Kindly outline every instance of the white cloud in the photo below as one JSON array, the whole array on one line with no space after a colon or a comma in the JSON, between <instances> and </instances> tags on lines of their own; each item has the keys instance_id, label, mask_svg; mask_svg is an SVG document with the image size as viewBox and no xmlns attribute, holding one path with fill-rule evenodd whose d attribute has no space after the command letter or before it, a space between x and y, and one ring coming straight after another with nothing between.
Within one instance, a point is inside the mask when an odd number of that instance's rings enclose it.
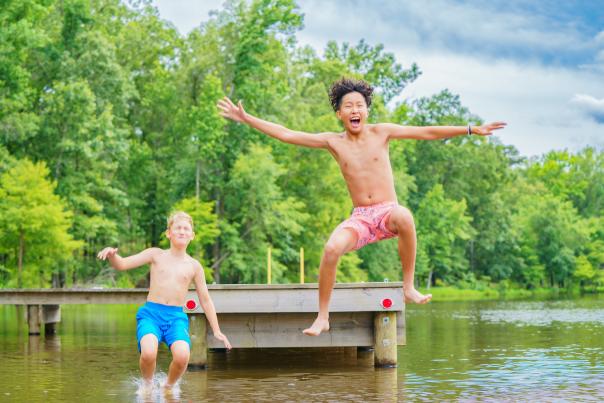
<instances>
[{"instance_id":1,"label":"white cloud","mask_svg":"<svg viewBox=\"0 0 604 403\"><path fill-rule=\"evenodd\" d=\"M442 0L421 1L374 1L350 0L346 2L303 0L298 3L305 16L305 28L297 34L300 44L310 45L319 51L323 50L328 40L356 44L362 37L371 45L383 43L386 51L394 53L399 63L406 67L415 61L424 73L402 93L405 98L428 96L447 88L460 95L462 103L485 120L506 120L509 126L499 136L504 143L515 145L524 156L540 154L553 149L578 149L587 145L604 146L603 126L593 119L585 119L585 114L589 109L584 101L568 103L577 94L604 95L604 63L602 51L604 30L590 38L583 38L575 26L558 24L541 16L538 12L530 13L520 12L512 6L501 7L489 2L458 2ZM222 8L222 0L195 1L155 0L162 18L173 21L181 33L185 34L208 18L208 10ZM594 51L591 60L579 68L546 66L540 56L545 51L551 54L582 50ZM514 50L526 53L522 58L512 54ZM498 52L508 49L506 55Z\"/></svg>"},{"instance_id":2,"label":"white cloud","mask_svg":"<svg viewBox=\"0 0 604 403\"><path fill-rule=\"evenodd\" d=\"M539 54L559 52L564 53L574 53L593 48L593 41L587 41L574 26L568 26L535 13L529 14L521 10L486 2L475 3L469 2L463 3L444 0L432 0L428 2L414 1L338 1L326 2L319 0L301 0L300 5L306 16L305 20L306 30L316 36L343 40L348 37L362 37L372 42L396 42L405 46L427 46L433 49L462 51L466 53L487 53L493 55L504 53L509 56L521 53L525 56L529 53Z\"/></svg>"},{"instance_id":3,"label":"white cloud","mask_svg":"<svg viewBox=\"0 0 604 403\"><path fill-rule=\"evenodd\" d=\"M590 95L584 94L575 94L571 100L571 102L578 106L584 112L598 122L604 124L604 98L598 99Z\"/></svg>"},{"instance_id":4,"label":"white cloud","mask_svg":"<svg viewBox=\"0 0 604 403\"><path fill-rule=\"evenodd\" d=\"M575 93L592 91L597 87L604 94L604 83L596 84L596 78L588 73L578 74L574 70L559 68L548 68L537 64L531 65L524 65L514 61L504 60L488 62L480 58L439 53L429 54L425 52L415 58L424 73L413 83L404 90L402 96L406 98L415 98L434 94L445 88L460 95L462 103L486 121L505 120L509 126L498 134L503 143L515 145L523 155L534 155L543 153L553 149L565 149L577 150L588 145L604 146L604 138L598 135L604 128L596 122L584 119L582 111L568 107L568 101Z\"/></svg>"},{"instance_id":5,"label":"white cloud","mask_svg":"<svg viewBox=\"0 0 604 403\"><path fill-rule=\"evenodd\" d=\"M403 91L402 98L415 98L432 95L446 88L459 95L463 104L486 121L505 120L509 126L498 135L504 143L515 145L524 156L541 154L553 149L567 149L576 150L588 145L604 146L604 139L599 134L603 128L595 121L585 119L582 111L568 107L568 101L575 93L595 91L604 94L604 81L596 75L597 69L577 69L544 65L537 57L520 59L498 57L477 48L475 52L459 52L453 47L447 47L443 38L450 34L467 43L479 41L492 44L495 49L502 44L521 46L524 40L530 46L539 46L540 42L549 43L552 49L575 46L579 36L569 31L552 34L538 16L526 16L502 13L495 14L487 8L481 10L451 2L404 2L408 15L405 20L421 21L413 24L424 24L423 30L434 30L433 38L427 41L411 26L396 20L398 3L382 2L391 8L381 9L373 2L352 2L350 7L343 8L331 3L322 4L317 1L303 1L300 6L305 14L306 28L297 35L300 42L322 51L328 39L356 43L363 37L371 44L383 43L386 51L394 53L398 61L406 67L413 61L418 64L423 74ZM467 30L462 21L471 21ZM338 16L337 20L345 23L334 23L334 15Z\"/></svg>"}]
</instances>

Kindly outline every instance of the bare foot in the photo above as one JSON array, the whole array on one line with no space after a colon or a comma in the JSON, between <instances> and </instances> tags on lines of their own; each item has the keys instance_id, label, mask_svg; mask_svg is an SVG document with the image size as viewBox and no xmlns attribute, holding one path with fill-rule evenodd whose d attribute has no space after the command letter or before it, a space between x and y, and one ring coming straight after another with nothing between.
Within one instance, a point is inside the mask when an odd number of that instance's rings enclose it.
<instances>
[{"instance_id":1,"label":"bare foot","mask_svg":"<svg viewBox=\"0 0 604 403\"><path fill-rule=\"evenodd\" d=\"M165 396L172 397L177 390L176 391L177 387L176 388L175 384L171 385L166 382L166 383L163 384L161 389Z\"/></svg>"},{"instance_id":2,"label":"bare foot","mask_svg":"<svg viewBox=\"0 0 604 403\"><path fill-rule=\"evenodd\" d=\"M302 332L306 335L313 336L317 336L321 334L323 332L329 331L330 326L329 325L329 321L330 320L326 319L317 318L313 323L311 327L304 330Z\"/></svg>"},{"instance_id":3,"label":"bare foot","mask_svg":"<svg viewBox=\"0 0 604 403\"><path fill-rule=\"evenodd\" d=\"M151 397L153 390L153 383L154 382L150 381L143 380L139 387L137 391L137 395L142 397L145 398Z\"/></svg>"},{"instance_id":4,"label":"bare foot","mask_svg":"<svg viewBox=\"0 0 604 403\"><path fill-rule=\"evenodd\" d=\"M424 295L419 293L415 288L411 287L409 288L405 288L404 291L405 303L410 303L425 304L429 302L432 298L432 294L428 294Z\"/></svg>"},{"instance_id":5,"label":"bare foot","mask_svg":"<svg viewBox=\"0 0 604 403\"><path fill-rule=\"evenodd\" d=\"M163 395L165 399L166 403L179 402L180 402L179 395L180 395L180 391L178 385L179 384L168 385L170 384L165 383L162 387Z\"/></svg>"}]
</instances>

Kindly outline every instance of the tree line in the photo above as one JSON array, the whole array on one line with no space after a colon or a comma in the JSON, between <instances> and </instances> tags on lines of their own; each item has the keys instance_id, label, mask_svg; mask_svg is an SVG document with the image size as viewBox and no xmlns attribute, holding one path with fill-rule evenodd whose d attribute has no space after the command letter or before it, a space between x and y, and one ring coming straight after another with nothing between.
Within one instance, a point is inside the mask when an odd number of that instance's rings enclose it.
<instances>
[{"instance_id":1,"label":"tree line","mask_svg":"<svg viewBox=\"0 0 604 403\"><path fill-rule=\"evenodd\" d=\"M94 259L98 249L115 244L124 255L152 246L165 246L165 220L170 211L182 208L194 217L197 236L189 251L203 262L208 277L219 283L265 283L266 248L273 250L273 282L297 282L300 247L304 247L308 281L315 281L323 245L336 225L349 215L352 206L337 165L327 152L279 143L247 127L222 120L215 105L224 95L243 102L249 112L299 130L314 132L342 130L326 98L329 84L342 76L361 77L377 88L369 121L416 125L462 125L482 122L461 103L459 96L445 89L427 98L396 101L404 88L422 73L415 63L402 64L380 44L328 42L322 53L296 42L296 33L303 26L303 17L294 0L230 0L197 29L183 37L148 1L88 0L7 0L0 10L0 287L49 287L98 284L128 287L145 284L146 270L118 274ZM419 236L416 278L420 286L445 285L478 287L497 283L525 288L582 286L588 289L604 285L604 153L591 146L577 152L555 151L529 159L496 138L466 137L437 141L401 141L392 143L390 151L399 202L413 211ZM402 278L395 240L368 246L341 259L337 281L393 281Z\"/></svg>"}]
</instances>

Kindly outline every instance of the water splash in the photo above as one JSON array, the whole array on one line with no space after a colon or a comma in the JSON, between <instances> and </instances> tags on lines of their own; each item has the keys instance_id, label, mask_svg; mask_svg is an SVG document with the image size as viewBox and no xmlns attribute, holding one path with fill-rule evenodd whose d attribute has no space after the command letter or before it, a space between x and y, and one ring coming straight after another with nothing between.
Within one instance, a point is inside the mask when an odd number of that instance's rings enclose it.
<instances>
[{"instance_id":1,"label":"water splash","mask_svg":"<svg viewBox=\"0 0 604 403\"><path fill-rule=\"evenodd\" d=\"M152 381L149 385L142 377L133 378L131 381L132 386L136 387L136 397L135 401L138 403L167 403L180 401L180 396L181 390L179 381L171 388L164 388L167 381L167 374L158 371L154 376Z\"/></svg>"}]
</instances>

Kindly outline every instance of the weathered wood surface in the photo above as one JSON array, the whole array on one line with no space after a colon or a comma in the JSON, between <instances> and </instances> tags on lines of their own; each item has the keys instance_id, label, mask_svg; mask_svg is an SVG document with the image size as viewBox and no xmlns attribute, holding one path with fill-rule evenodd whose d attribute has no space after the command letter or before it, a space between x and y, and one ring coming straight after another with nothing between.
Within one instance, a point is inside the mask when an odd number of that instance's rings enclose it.
<instances>
[{"instance_id":1,"label":"weathered wood surface","mask_svg":"<svg viewBox=\"0 0 604 403\"><path fill-rule=\"evenodd\" d=\"M389 312L395 329L394 344L405 345L405 325L402 283L357 283L352 284L337 284L332 295L330 310L331 330L318 337L309 337L302 334L302 330L311 324L315 317L318 307L317 284L263 285L210 285L209 289L217 311L222 331L227 334L234 347L243 348L284 347L375 346L376 334L374 330L374 315L381 312ZM36 329L35 308L41 306L69 304L144 304L148 289L27 289L23 290L0 290L0 304L30 305L32 330L40 332ZM197 333L207 333L206 346L212 348L224 347L212 335L194 290L190 290L186 300L192 299L197 303L194 309L183 308L191 317L191 333L198 356L192 357L192 362L205 365L207 358L202 337L197 338ZM391 307L383 307L384 299L390 299Z\"/></svg>"},{"instance_id":2,"label":"weathered wood surface","mask_svg":"<svg viewBox=\"0 0 604 403\"><path fill-rule=\"evenodd\" d=\"M30 335L40 335L40 307L36 305L28 305L27 309L28 331Z\"/></svg>"},{"instance_id":3,"label":"weathered wood surface","mask_svg":"<svg viewBox=\"0 0 604 403\"><path fill-rule=\"evenodd\" d=\"M311 325L316 316L316 313L291 313L269 314L264 313L250 314L220 314L219 319L222 332L228 335L229 339L233 346L238 348L291 347L365 346L372 348L375 344L374 321L374 312L351 312L349 313L330 313L330 331L316 337L309 337L302 334L302 330ZM405 319L401 312L393 312L396 330L394 342L398 345L406 345L406 338ZM214 338L208 324L208 348L220 348L224 347L222 343ZM190 318L204 317L204 314L191 314Z\"/></svg>"},{"instance_id":4,"label":"weathered wood surface","mask_svg":"<svg viewBox=\"0 0 604 403\"><path fill-rule=\"evenodd\" d=\"M318 293L316 285L303 284L296 287L286 287L272 286L268 288L243 288L211 289L211 295L218 313L289 313L293 312L302 313L316 313L318 309ZM371 283L366 283L352 288L349 283L344 287L336 286L332 294L330 305L330 312L363 312L386 311L402 311L404 307L402 289L394 284L385 287L381 282L378 287ZM197 305L195 309L184 311L190 313L203 313L195 292L190 290L187 299L194 299ZM381 302L385 299L389 299L393 302L391 308L384 308Z\"/></svg>"},{"instance_id":5,"label":"weathered wood surface","mask_svg":"<svg viewBox=\"0 0 604 403\"><path fill-rule=\"evenodd\" d=\"M392 312L376 312L374 315L373 331L374 329L374 357L375 365L380 367L397 366L397 322L396 313Z\"/></svg>"},{"instance_id":6,"label":"weathered wood surface","mask_svg":"<svg viewBox=\"0 0 604 403\"><path fill-rule=\"evenodd\" d=\"M43 323L46 336L47 335L56 333L56 325L61 322L61 314L60 305L41 305L41 310L42 314L41 323Z\"/></svg>"},{"instance_id":7,"label":"weathered wood surface","mask_svg":"<svg viewBox=\"0 0 604 403\"><path fill-rule=\"evenodd\" d=\"M249 314L222 314L219 319L222 332L227 335L233 347L241 348L288 347L372 346L374 342L373 327L373 314L369 312L351 312L347 313L330 313L330 331L324 333L317 337L310 337L303 334L302 330L311 325L317 313L289 313L269 314L265 313ZM208 333L208 347L213 348L220 348L225 346L221 342L214 338L210 329Z\"/></svg>"},{"instance_id":8,"label":"weathered wood surface","mask_svg":"<svg viewBox=\"0 0 604 403\"><path fill-rule=\"evenodd\" d=\"M289 284L287 285L209 285L211 296L218 313L257 313L318 312L317 284ZM144 289L6 289L0 291L0 304L44 305L81 304L141 304L145 302L148 290ZM353 284L336 284L330 306L330 312L404 311L404 307L401 283L355 283ZM384 298L389 298L393 305L388 309L382 308L381 303ZM189 291L188 299L198 300L195 291ZM197 302L197 308L188 312L202 313L201 307Z\"/></svg>"},{"instance_id":9,"label":"weathered wood surface","mask_svg":"<svg viewBox=\"0 0 604 403\"><path fill-rule=\"evenodd\" d=\"M76 304L143 304L146 300L148 289L4 289L0 291L0 304L31 305L53 305Z\"/></svg>"},{"instance_id":10,"label":"weathered wood surface","mask_svg":"<svg viewBox=\"0 0 604 403\"><path fill-rule=\"evenodd\" d=\"M207 365L208 342L207 327L207 321L205 315L200 314L198 315L191 315L189 319L189 330L191 342L191 346L190 366L205 368Z\"/></svg>"}]
</instances>

